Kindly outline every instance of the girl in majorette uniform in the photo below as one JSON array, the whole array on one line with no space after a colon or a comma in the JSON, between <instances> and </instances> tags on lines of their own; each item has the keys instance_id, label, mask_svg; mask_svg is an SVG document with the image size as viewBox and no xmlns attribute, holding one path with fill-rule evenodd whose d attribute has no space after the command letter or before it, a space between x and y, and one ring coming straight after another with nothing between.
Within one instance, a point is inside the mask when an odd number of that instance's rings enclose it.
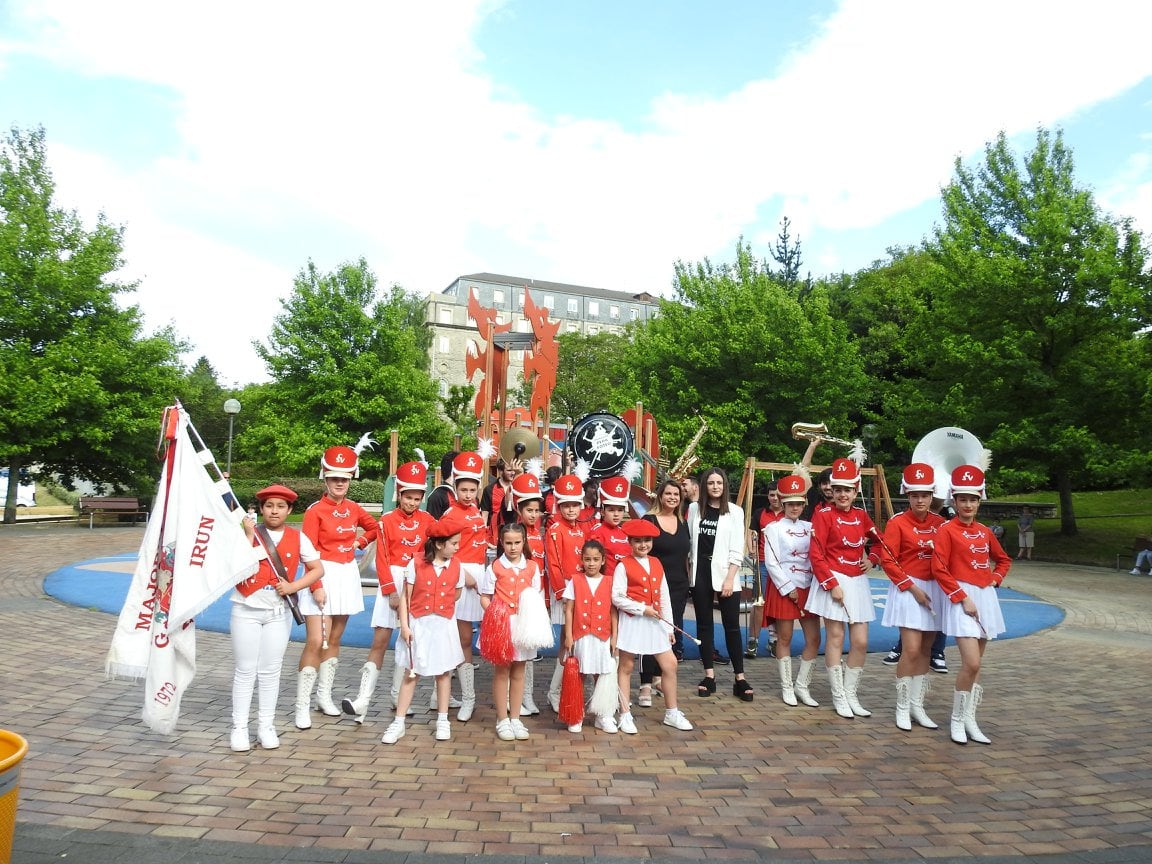
<instances>
[{"instance_id":1,"label":"girl in majorette uniform","mask_svg":"<svg viewBox=\"0 0 1152 864\"><path fill-rule=\"evenodd\" d=\"M596 539L604 546L607 557L606 572L613 572L616 564L620 563L631 554L629 539L621 527L627 517L628 508L630 501L630 481L621 475L600 480L598 490L601 518L589 534L589 539Z\"/></svg>"},{"instance_id":2,"label":"girl in majorette uniform","mask_svg":"<svg viewBox=\"0 0 1152 864\"><path fill-rule=\"evenodd\" d=\"M992 743L977 726L976 709L982 699L983 688L978 682L987 641L1007 631L996 592L1008 573L1012 560L989 529L975 521L981 499L985 497L985 477L981 468L963 464L951 474L951 497L957 515L938 530L931 569L940 593L940 618L945 634L954 636L963 663L956 680L950 731L953 742L964 744L970 740L985 744Z\"/></svg>"},{"instance_id":3,"label":"girl in majorette uniform","mask_svg":"<svg viewBox=\"0 0 1152 864\"><path fill-rule=\"evenodd\" d=\"M274 723L283 659L289 639L292 623L283 598L314 585L324 573L319 554L309 540L296 529L286 526L285 521L298 497L294 491L281 485L272 485L256 493L263 519L262 539L257 541L257 527L249 517L243 523L245 534L264 553L257 573L236 585L233 593L230 629L235 659L232 693L233 717L230 745L234 752L248 752L251 748L248 727L253 688L259 682L257 739L261 747L273 750L280 745ZM264 537L274 546L283 566L286 581L279 578L277 568L268 557ZM298 566L303 562L304 574L297 579Z\"/></svg>"},{"instance_id":4,"label":"girl in majorette uniform","mask_svg":"<svg viewBox=\"0 0 1152 864\"><path fill-rule=\"evenodd\" d=\"M322 609L314 591L300 596L299 608L306 619L306 643L301 656L295 710L295 723L299 729L311 728L310 705L312 686L316 683L317 706L327 716L339 716L342 710L332 701L332 690L339 660L340 644L349 616L363 611L364 606L359 569L355 560L355 550L362 549L378 535L377 520L355 502L346 498L351 479L359 476L358 454L352 447L336 446L325 450L320 465L320 476L324 481L327 493L305 511L302 530L320 554L324 567L324 587L327 597ZM358 528L365 532L358 537ZM327 643L323 641L327 629Z\"/></svg>"},{"instance_id":5,"label":"girl in majorette uniform","mask_svg":"<svg viewBox=\"0 0 1152 864\"><path fill-rule=\"evenodd\" d=\"M522 473L514 478L511 487L511 498L519 522L525 527L528 555L543 572L545 565L545 552L543 494L538 478L530 473ZM533 698L534 678L534 662L528 662L525 666L521 715L534 715L541 713Z\"/></svg>"},{"instance_id":6,"label":"girl in majorette uniform","mask_svg":"<svg viewBox=\"0 0 1152 864\"><path fill-rule=\"evenodd\" d=\"M482 618L483 612L477 588L487 562L487 525L477 503L480 482L483 472L483 460L476 452L463 451L453 460L452 479L454 498L446 514L455 512L466 521L467 527L463 530L456 556L464 575L464 587L455 609L460 643L464 659L457 670L461 688L461 705L456 719L466 723L474 712L476 700L472 647L475 623Z\"/></svg>"},{"instance_id":7,"label":"girl in majorette uniform","mask_svg":"<svg viewBox=\"0 0 1152 864\"><path fill-rule=\"evenodd\" d=\"M422 462L409 462L400 466L394 476L398 506L382 516L379 522L379 534L375 549L379 591L372 613L373 639L366 662L362 668L360 687L356 699L343 699L341 705L345 714L352 715L357 723L363 723L393 631L398 625L397 613L401 600L404 572L410 562L422 553L429 527L436 519L420 509L426 490L427 468ZM391 688L392 708L396 705L403 672L398 664L394 666Z\"/></svg>"},{"instance_id":8,"label":"girl in majorette uniform","mask_svg":"<svg viewBox=\"0 0 1152 864\"><path fill-rule=\"evenodd\" d=\"M902 475L901 492L907 496L909 509L891 518L885 527L884 538L888 550L896 559L880 562L891 581L882 622L886 626L900 628L902 650L896 668L896 698L895 721L898 728L911 731L913 721L926 728L934 729L939 727L925 712L924 703L929 687L928 674L937 625L933 597L937 594L932 575L933 546L939 529L946 521L931 510L935 480L934 468L924 463L915 463L906 467Z\"/></svg>"},{"instance_id":9,"label":"girl in majorette uniform","mask_svg":"<svg viewBox=\"0 0 1152 864\"><path fill-rule=\"evenodd\" d=\"M495 600L506 604L510 631L524 623L513 620L521 616L539 616L540 620L530 623L550 628L543 602L541 569L530 556L527 540L528 531L520 523L509 523L500 528L500 540L502 553L486 570L480 584L481 603L487 611ZM526 740L530 733L519 718L524 695L524 672L527 662L536 656L537 647L524 648L517 645L512 632L498 636L512 642L511 663L503 664L488 655L493 662L493 695L497 716L496 733L500 740ZM498 637L491 628L496 626L492 615L487 615L483 627L483 639ZM528 592L535 592L534 598L528 598Z\"/></svg>"},{"instance_id":10,"label":"girl in majorette uniform","mask_svg":"<svg viewBox=\"0 0 1152 864\"><path fill-rule=\"evenodd\" d=\"M835 710L843 718L871 716L858 699L859 682L867 654L868 624L875 616L867 574L872 567L865 548L876 527L865 511L852 505L860 489L860 468L852 460L841 458L833 462L831 478L832 506L818 508L813 516L810 558L817 585L809 594L805 609L824 618L826 633L825 656ZM850 642L850 650L845 664L841 665L846 626Z\"/></svg>"},{"instance_id":11,"label":"girl in majorette uniform","mask_svg":"<svg viewBox=\"0 0 1152 864\"><path fill-rule=\"evenodd\" d=\"M777 635L775 650L784 703L793 707L801 703L810 707L818 707L819 703L811 696L809 688L820 643L820 617L803 610L811 588L813 576L810 554L812 524L800 518L807 504L808 478L800 475L790 475L778 480L777 489L783 509L782 514L763 528L761 543L767 575L764 616L775 620ZM795 683L792 678L791 644L796 620L800 622L804 642Z\"/></svg>"},{"instance_id":12,"label":"girl in majorette uniform","mask_svg":"<svg viewBox=\"0 0 1152 864\"><path fill-rule=\"evenodd\" d=\"M423 555L410 561L404 570L404 588L397 616L401 634L396 646L397 667L407 671L400 686L395 717L382 737L382 743L393 744L406 734L405 716L414 694L417 676L434 676L437 700L435 739L441 741L451 739L451 728L448 716L451 672L462 663L463 654L454 622L456 604L463 588L464 578L460 564L454 557L467 524L463 515L451 510L429 527Z\"/></svg>"},{"instance_id":13,"label":"girl in majorette uniform","mask_svg":"<svg viewBox=\"0 0 1152 864\"><path fill-rule=\"evenodd\" d=\"M677 706L676 685L677 662L671 647L673 643L672 605L662 566L658 560L649 556L653 541L660 529L652 523L642 519L633 519L625 522L622 528L629 540L632 554L616 565L612 578L612 603L619 611L617 646L619 653L618 683L620 692L621 715L618 724L619 731L629 734L637 733L629 702L630 678L637 654L654 656L661 672L666 710L663 724L686 732L694 728Z\"/></svg>"},{"instance_id":14,"label":"girl in majorette uniform","mask_svg":"<svg viewBox=\"0 0 1152 864\"><path fill-rule=\"evenodd\" d=\"M581 569L581 550L587 538L584 523L578 522L583 508L584 490L582 482L577 475L565 475L557 479L553 486L553 493L556 504L556 512L546 530L545 539L545 564L551 600L551 620L553 624L565 624L565 605L563 597L566 587ZM558 711L563 668L558 656L548 693L549 702L554 711Z\"/></svg>"},{"instance_id":15,"label":"girl in majorette uniform","mask_svg":"<svg viewBox=\"0 0 1152 864\"><path fill-rule=\"evenodd\" d=\"M612 578L601 572L605 561L605 551L598 541L591 540L584 545L581 552L582 570L576 571L566 583L563 593L565 616L564 654L576 657L582 675L592 676L598 680L600 675L616 673L615 661L618 614L612 603ZM597 714L594 727L612 735L619 730L613 712ZM582 721L568 726L568 732L578 733L582 731Z\"/></svg>"}]
</instances>

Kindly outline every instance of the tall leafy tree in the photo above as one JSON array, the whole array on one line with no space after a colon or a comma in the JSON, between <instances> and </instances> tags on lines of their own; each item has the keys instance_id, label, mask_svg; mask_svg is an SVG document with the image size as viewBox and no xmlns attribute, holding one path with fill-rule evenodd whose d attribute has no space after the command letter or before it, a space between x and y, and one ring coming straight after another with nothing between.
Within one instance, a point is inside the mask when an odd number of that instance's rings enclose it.
<instances>
[{"instance_id":1,"label":"tall leafy tree","mask_svg":"<svg viewBox=\"0 0 1152 864\"><path fill-rule=\"evenodd\" d=\"M867 393L868 382L863 372L861 360L845 326L831 316L827 292L816 286L803 302L772 275L764 261L753 256L749 245L739 242L734 263L715 265L707 260L695 264L677 263L674 300L662 302L659 315L638 329L625 357L635 388L660 424L662 446L672 451L684 446L701 425L697 412L709 422L709 431L700 444L702 458L730 468L739 468L747 457L784 461L795 460L803 448L789 438L791 425L798 421L824 421L840 437L858 431L849 417Z\"/></svg>"},{"instance_id":2,"label":"tall leafy tree","mask_svg":"<svg viewBox=\"0 0 1152 864\"><path fill-rule=\"evenodd\" d=\"M621 361L628 343L628 337L615 333L603 332L595 334L565 333L558 336L559 356L556 386L552 394L552 417L554 422L573 422L589 412L604 410L621 411L634 406L635 400L625 383L627 379L621 368Z\"/></svg>"},{"instance_id":3,"label":"tall leafy tree","mask_svg":"<svg viewBox=\"0 0 1152 864\"><path fill-rule=\"evenodd\" d=\"M179 362L180 343L169 330L145 336L138 308L117 301L136 286L112 278L122 264L123 229L100 217L93 228L86 228L76 213L54 204L55 185L47 163L43 128L29 132L13 128L0 146L0 404L0 459L15 477L21 467L61 474L66 484L80 477L99 484L146 490L152 478L151 461L161 410L172 399L182 371ZM4 520L13 521L16 484L10 482Z\"/></svg>"},{"instance_id":4,"label":"tall leafy tree","mask_svg":"<svg viewBox=\"0 0 1152 864\"><path fill-rule=\"evenodd\" d=\"M274 381L262 388L255 406L260 415L250 420L239 437L246 457L287 472L312 473L324 448L337 444L353 444L367 431L383 444L376 452L366 452L362 458L367 469L383 475L387 461L384 450L390 430L398 430L403 456L408 459L416 446L432 454L442 452L448 444L449 430L438 412L439 398L436 385L426 371L428 365L423 318L415 314L421 303L395 285L382 294L365 259L342 264L330 273L323 273L311 261L300 271L266 342L254 344Z\"/></svg>"},{"instance_id":5,"label":"tall leafy tree","mask_svg":"<svg viewBox=\"0 0 1152 864\"><path fill-rule=\"evenodd\" d=\"M185 374L178 390L178 395L201 437L214 452L223 453L227 445L229 420L223 411L223 403L234 394L219 384L217 372L206 356L201 356Z\"/></svg>"},{"instance_id":6,"label":"tall leafy tree","mask_svg":"<svg viewBox=\"0 0 1152 864\"><path fill-rule=\"evenodd\" d=\"M1008 476L1055 484L1059 492L1063 534L1077 532L1071 491L1092 475L1093 468L1120 460L1147 465L1147 446L1136 408L1147 393L1148 353L1140 332L1149 325L1152 304L1143 238L1129 223L1103 214L1088 190L1076 184L1072 154L1060 133L1039 129L1033 149L1018 160L1003 133L986 146L983 161L973 169L957 160L954 178L943 191L943 219L931 248L942 274L933 321L937 361L930 375L938 387L946 385L956 405L969 405L977 435L982 433Z\"/></svg>"}]
</instances>

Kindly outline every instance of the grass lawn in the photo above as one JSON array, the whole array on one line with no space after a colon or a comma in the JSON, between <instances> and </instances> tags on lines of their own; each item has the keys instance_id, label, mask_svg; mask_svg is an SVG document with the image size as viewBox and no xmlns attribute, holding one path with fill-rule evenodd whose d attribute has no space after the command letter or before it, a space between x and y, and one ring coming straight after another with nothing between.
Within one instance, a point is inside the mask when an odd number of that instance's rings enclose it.
<instances>
[{"instance_id":1,"label":"grass lawn","mask_svg":"<svg viewBox=\"0 0 1152 864\"><path fill-rule=\"evenodd\" d=\"M1060 519L1037 519L1035 523L1035 547L1032 555L1035 560L1111 567L1115 566L1117 553L1122 553L1121 566L1126 570L1132 568L1134 539L1138 536L1152 536L1152 489L1132 489L1103 492L1077 492L1073 496L1078 532L1073 538L1060 535ZM1007 496L996 500L1058 503L1057 492L1038 492L1023 495ZM1006 530L1005 550L1014 557L1018 551L1015 521L1002 522Z\"/></svg>"}]
</instances>

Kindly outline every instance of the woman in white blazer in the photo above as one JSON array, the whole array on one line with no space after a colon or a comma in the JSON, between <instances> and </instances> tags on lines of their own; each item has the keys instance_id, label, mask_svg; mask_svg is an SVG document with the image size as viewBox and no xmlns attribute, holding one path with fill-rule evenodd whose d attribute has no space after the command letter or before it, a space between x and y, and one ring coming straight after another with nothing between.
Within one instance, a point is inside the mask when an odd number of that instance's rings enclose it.
<instances>
[{"instance_id":1,"label":"woman in white blazer","mask_svg":"<svg viewBox=\"0 0 1152 864\"><path fill-rule=\"evenodd\" d=\"M729 501L729 480L722 468L709 468L701 477L700 501L690 506L688 516L691 544L689 571L698 637L701 641L700 650L705 676L698 685L697 696L710 697L716 690L713 655L714 638L713 603L719 607L726 645L735 675L733 694L744 701L753 701L753 690L744 673L742 635L740 625L741 586L737 581L737 573L745 555L745 527L743 509Z\"/></svg>"}]
</instances>

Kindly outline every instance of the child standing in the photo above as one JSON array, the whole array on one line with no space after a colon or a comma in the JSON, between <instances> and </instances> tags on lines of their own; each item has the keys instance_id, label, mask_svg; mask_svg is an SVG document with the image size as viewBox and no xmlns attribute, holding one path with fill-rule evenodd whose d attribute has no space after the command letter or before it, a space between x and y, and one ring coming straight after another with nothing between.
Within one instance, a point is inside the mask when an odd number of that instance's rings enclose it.
<instances>
[{"instance_id":1,"label":"child standing","mask_svg":"<svg viewBox=\"0 0 1152 864\"><path fill-rule=\"evenodd\" d=\"M614 674L618 620L618 614L612 603L612 580L604 575L605 552L599 541L591 540L584 544L580 556L583 571L577 570L566 583L563 593L565 616L565 654L576 657L582 675L589 675L597 679L604 674ZM595 727L611 735L619 730L613 713L596 715ZM568 731L578 733L582 731L582 722L568 726Z\"/></svg>"},{"instance_id":2,"label":"child standing","mask_svg":"<svg viewBox=\"0 0 1152 864\"><path fill-rule=\"evenodd\" d=\"M666 709L663 724L684 731L692 730L692 725L677 707L676 684L676 660L671 648L673 642L672 605L661 563L649 556L654 538L659 534L659 527L640 518L626 521L621 529L628 538L632 554L616 565L612 579L612 603L620 611L617 642L620 657L618 675L622 713L618 725L619 731L635 735L637 731L630 708L629 697L630 678L636 655L653 655L661 671Z\"/></svg>"},{"instance_id":3,"label":"child standing","mask_svg":"<svg viewBox=\"0 0 1152 864\"><path fill-rule=\"evenodd\" d=\"M558 478L554 484L553 491L557 511L547 529L545 536L545 563L551 602L551 619L554 624L564 625L566 621L564 597L566 587L581 568L581 551L586 539L586 532L579 520L583 506L584 491L582 481L575 475L567 475ZM548 692L548 700L554 711L558 711L562 670L559 656Z\"/></svg>"},{"instance_id":4,"label":"child standing","mask_svg":"<svg viewBox=\"0 0 1152 864\"><path fill-rule=\"evenodd\" d=\"M518 520L526 529L527 557L531 558L543 572L545 565L544 500L538 477L530 473L523 473L512 479L511 496ZM541 713L533 697L535 657L525 665L524 675L523 698L521 714L528 716Z\"/></svg>"},{"instance_id":5,"label":"child standing","mask_svg":"<svg viewBox=\"0 0 1152 864\"><path fill-rule=\"evenodd\" d=\"M961 745L971 740L984 744L992 743L976 725L976 708L982 700L983 689L979 682L982 658L988 642L1006 630L996 590L1009 572L1011 560L987 527L975 521L981 500L985 495L985 475L979 467L963 464L951 474L951 496L958 515L938 529L932 561L932 574L941 593L941 619L944 633L954 637L961 657L962 667L956 679L950 730L952 740Z\"/></svg>"},{"instance_id":6,"label":"child standing","mask_svg":"<svg viewBox=\"0 0 1152 864\"><path fill-rule=\"evenodd\" d=\"M451 511L430 526L422 559L410 561L405 570L404 589L398 614L401 635L396 648L397 666L408 670L400 686L395 717L381 739L382 743L393 744L406 734L405 718L415 690L417 676L434 676L436 681L437 707L436 740L450 740L451 730L448 714L451 671L461 664L463 656L454 622L456 604L463 589L464 577L460 563L454 559L467 523L461 515Z\"/></svg>"},{"instance_id":7,"label":"child standing","mask_svg":"<svg viewBox=\"0 0 1152 864\"><path fill-rule=\"evenodd\" d=\"M628 507L630 500L630 481L621 475L604 479L599 484L598 493L601 515L600 521L589 534L590 539L596 539L604 546L607 558L606 572L613 572L616 564L620 563L631 554L629 539L621 527L627 517Z\"/></svg>"},{"instance_id":8,"label":"child standing","mask_svg":"<svg viewBox=\"0 0 1152 864\"><path fill-rule=\"evenodd\" d=\"M436 520L419 508L426 492L427 468L422 462L408 462L397 469L395 482L398 506L379 519L379 534L376 546L376 568L380 588L372 613L373 639L366 662L362 668L360 688L355 700L345 698L342 702L343 713L353 715L356 723L363 723L393 631L398 623L397 613L402 599L404 573L408 565L423 549L429 528ZM399 665L395 665L391 687L392 707L396 707L399 687L403 674Z\"/></svg>"},{"instance_id":9,"label":"child standing","mask_svg":"<svg viewBox=\"0 0 1152 864\"><path fill-rule=\"evenodd\" d=\"M251 748L248 728L253 689L259 681L257 738L261 747L272 750L279 746L274 721L284 655L289 640L292 622L286 611L285 597L314 585L324 573L319 554L307 537L284 523L298 497L293 490L281 485L272 485L256 493L264 523L258 528L249 517L242 524L249 539L265 553L255 574L237 585L233 593L230 629L235 659L235 666L232 690L233 718L230 746L234 752L248 752ZM302 561L305 568L304 575L297 580L297 570ZM269 560L272 553L279 561Z\"/></svg>"},{"instance_id":10,"label":"child standing","mask_svg":"<svg viewBox=\"0 0 1152 864\"><path fill-rule=\"evenodd\" d=\"M525 591L542 591L542 578L540 569L530 557L527 542L527 530L520 523L509 523L500 528L500 539L502 554L485 571L480 587L480 597L483 608L487 611L495 600L506 604L510 619L522 614L531 615L533 611L524 608ZM496 732L500 740L526 740L529 736L528 730L520 720L524 686L524 673L526 662L536 656L536 648L527 649L519 647L513 642L512 660L507 665L494 661L493 695L497 716ZM490 619L484 626L493 626ZM540 610L544 609L541 596ZM489 628L488 636L494 635ZM513 639L510 632L506 638Z\"/></svg>"},{"instance_id":11,"label":"child standing","mask_svg":"<svg viewBox=\"0 0 1152 864\"><path fill-rule=\"evenodd\" d=\"M466 523L456 556L464 576L464 588L456 606L458 638L464 658L458 669L461 691L461 705L457 717L460 722L467 722L474 712L476 698L472 647L475 622L479 621L483 614L477 587L487 561L487 527L477 503L484 462L476 452L464 451L453 460L452 479L455 495L446 514L454 513Z\"/></svg>"}]
</instances>

